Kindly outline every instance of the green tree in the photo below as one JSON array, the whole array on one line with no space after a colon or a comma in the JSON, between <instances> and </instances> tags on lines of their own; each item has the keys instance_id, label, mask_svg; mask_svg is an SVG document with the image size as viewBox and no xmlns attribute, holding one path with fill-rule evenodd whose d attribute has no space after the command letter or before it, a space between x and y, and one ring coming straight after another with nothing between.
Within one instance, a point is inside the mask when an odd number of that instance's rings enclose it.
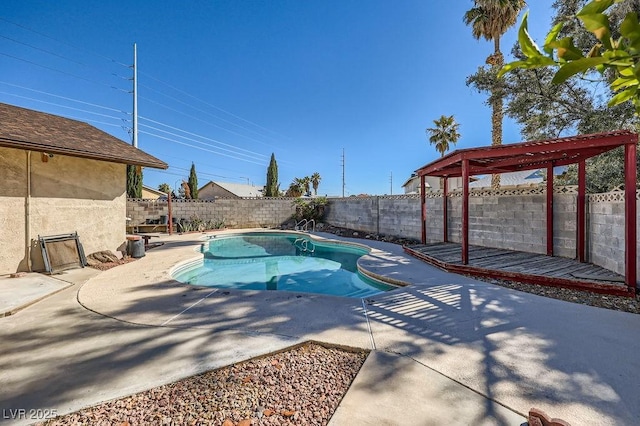
<instances>
[{"instance_id":1,"label":"green tree","mask_svg":"<svg viewBox=\"0 0 640 426\"><path fill-rule=\"evenodd\" d=\"M616 0L594 0L587 3L576 15L586 30L593 34L595 41L586 55L577 45L573 37L562 37L565 24L570 20L558 22L548 34L541 51L529 35L527 22L528 14L524 16L518 35L518 43L525 58L506 64L500 72L499 76L518 68L531 69L552 66L557 68L551 83L559 84L576 75L583 75L591 71L597 71L607 79L611 93L608 105L612 107L628 101L632 102L636 109L636 113L640 113L640 81L636 69L640 63L640 26L636 10L627 12L619 27L619 37L613 32L610 17L605 12L613 6Z\"/></svg>"},{"instance_id":2,"label":"green tree","mask_svg":"<svg viewBox=\"0 0 640 426\"><path fill-rule=\"evenodd\" d=\"M275 197L279 196L278 172L278 168L274 153L272 153L270 163L268 167L267 173L265 190L264 195L266 197Z\"/></svg>"},{"instance_id":3,"label":"green tree","mask_svg":"<svg viewBox=\"0 0 640 426\"><path fill-rule=\"evenodd\" d=\"M308 196L310 195L311 179L308 175L300 179L300 184L304 192L304 195Z\"/></svg>"},{"instance_id":4,"label":"green tree","mask_svg":"<svg viewBox=\"0 0 640 426\"><path fill-rule=\"evenodd\" d=\"M311 177L311 183L314 190L314 193L317 197L318 188L322 178L321 179L321 175L317 172L314 172Z\"/></svg>"},{"instance_id":5,"label":"green tree","mask_svg":"<svg viewBox=\"0 0 640 426\"><path fill-rule=\"evenodd\" d=\"M177 198L174 191L173 190L168 183L163 183L158 186L158 190L165 193L169 195L170 194L172 199L176 199Z\"/></svg>"},{"instance_id":6,"label":"green tree","mask_svg":"<svg viewBox=\"0 0 640 426\"><path fill-rule=\"evenodd\" d=\"M127 197L137 199L142 198L142 181L143 179L141 166L127 165L126 173L127 173L126 187Z\"/></svg>"},{"instance_id":7,"label":"green tree","mask_svg":"<svg viewBox=\"0 0 640 426\"><path fill-rule=\"evenodd\" d=\"M188 184L189 190L191 197L189 198L194 199L198 199L198 182L195 167L195 165L192 161L192 164L187 184Z\"/></svg>"},{"instance_id":8,"label":"green tree","mask_svg":"<svg viewBox=\"0 0 640 426\"><path fill-rule=\"evenodd\" d=\"M494 52L487 58L486 62L496 74L504 64L504 57L500 49L500 41L502 36L509 28L515 24L518 14L527 3L523 0L474 0L474 7L467 11L463 18L465 24L471 26L473 37L477 39L483 38L494 43ZM496 90L489 101L492 109L492 146L502 145L503 101L502 91ZM492 175L492 187L497 188L500 184L500 175Z\"/></svg>"},{"instance_id":9,"label":"green tree","mask_svg":"<svg viewBox=\"0 0 640 426\"><path fill-rule=\"evenodd\" d=\"M302 180L298 178L294 178L294 179L291 183L285 194L286 197L299 197L303 195L303 191L304 189L303 185Z\"/></svg>"},{"instance_id":10,"label":"green tree","mask_svg":"<svg viewBox=\"0 0 640 426\"><path fill-rule=\"evenodd\" d=\"M636 14L640 7L640 0L629 0L616 4L610 1L592 2L573 0L565 0L554 3L556 10L553 29L548 33L542 52L530 38L527 29L527 16L524 17L519 32L517 49L513 49L517 60L505 66L499 74L510 99L506 112L521 124L523 135L529 139L543 139L557 137L569 132L583 134L623 129L638 131L637 101L620 101L619 94L624 93L624 87L619 87L621 72L629 75L628 64L630 53L620 51L631 42L625 39L625 34L634 33L629 28L636 26ZM623 150L617 149L587 160L587 189L592 192L605 192L623 183ZM596 64L601 61L607 62L613 52L606 53L606 44L600 40L608 31L612 49L617 46L619 51L614 54L626 58L617 65ZM577 180L577 167L573 164L559 181L566 184L575 184ZM473 84L477 87L487 83L487 79L475 74ZM628 88L637 83L637 79L629 78L622 85Z\"/></svg>"},{"instance_id":11,"label":"green tree","mask_svg":"<svg viewBox=\"0 0 640 426\"><path fill-rule=\"evenodd\" d=\"M435 148L440 154L442 158L449 149L451 144L455 145L461 136L458 131L459 127L459 123L456 122L453 115L449 116L442 115L439 119L433 120L435 127L426 129L425 132L429 138L430 144L435 145Z\"/></svg>"},{"instance_id":12,"label":"green tree","mask_svg":"<svg viewBox=\"0 0 640 426\"><path fill-rule=\"evenodd\" d=\"M163 183L158 186L158 190L167 194L169 194L172 190L169 184L165 183Z\"/></svg>"}]
</instances>

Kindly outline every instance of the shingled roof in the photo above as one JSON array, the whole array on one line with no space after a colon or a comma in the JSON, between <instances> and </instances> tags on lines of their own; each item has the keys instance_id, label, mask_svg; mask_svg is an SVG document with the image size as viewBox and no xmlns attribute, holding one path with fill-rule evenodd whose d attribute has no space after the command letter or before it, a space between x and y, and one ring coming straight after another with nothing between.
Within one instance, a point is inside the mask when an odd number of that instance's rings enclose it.
<instances>
[{"instance_id":1,"label":"shingled roof","mask_svg":"<svg viewBox=\"0 0 640 426\"><path fill-rule=\"evenodd\" d=\"M23 108L7 104L0 103L0 146L97 160L162 169L167 169L168 165L164 162L121 140L86 123L50 114Z\"/></svg>"}]
</instances>

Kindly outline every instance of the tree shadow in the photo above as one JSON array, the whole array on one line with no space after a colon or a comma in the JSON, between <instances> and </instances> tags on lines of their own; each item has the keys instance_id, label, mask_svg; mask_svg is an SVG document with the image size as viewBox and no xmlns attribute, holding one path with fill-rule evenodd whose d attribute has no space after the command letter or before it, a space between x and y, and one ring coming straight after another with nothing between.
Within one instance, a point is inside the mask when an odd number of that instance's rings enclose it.
<instances>
[{"instance_id":1,"label":"tree shadow","mask_svg":"<svg viewBox=\"0 0 640 426\"><path fill-rule=\"evenodd\" d=\"M447 274L393 251L378 253L382 271L397 271L391 265L411 265L411 271L393 276L400 280L411 280L412 285L362 300L291 292L230 290L194 287L163 279L115 290L119 274L107 271L84 286L76 296L77 288L66 289L49 300L2 319L0 362L0 403L2 408L54 408L69 411L103 400L125 395L240 360L277 350L308 339L369 349L372 339L377 349L404 355L488 397L481 417L497 417L492 399L525 414L533 405L576 424L586 424L601 415L606 423L633 424L640 422L640 402L634 378L640 369L640 361L634 356L640 348L636 330L640 329L640 316L568 303L502 288L454 274ZM402 384L393 382L394 370L382 370L366 377L365 383L373 399L377 393ZM195 245L192 241L168 244L153 250L164 256L166 251ZM144 267L145 262L135 262L121 267ZM82 297L90 290L95 298Z\"/></svg>"},{"instance_id":2,"label":"tree shadow","mask_svg":"<svg viewBox=\"0 0 640 426\"><path fill-rule=\"evenodd\" d=\"M532 406L538 406L574 424L587 424L595 418L605 423L632 424L640 420L640 399L632 378L640 364L633 356L640 346L629 330L640 325L640 317L627 314L554 300L506 289L452 274L450 283L411 286L399 291L367 299L366 307L377 348L408 356L474 389L487 397L484 415L494 416L492 400L496 400L522 413L527 413ZM370 382L373 392L381 384L374 379ZM631 357L624 362L617 362L626 356ZM618 333L623 327L627 333Z\"/></svg>"}]
</instances>

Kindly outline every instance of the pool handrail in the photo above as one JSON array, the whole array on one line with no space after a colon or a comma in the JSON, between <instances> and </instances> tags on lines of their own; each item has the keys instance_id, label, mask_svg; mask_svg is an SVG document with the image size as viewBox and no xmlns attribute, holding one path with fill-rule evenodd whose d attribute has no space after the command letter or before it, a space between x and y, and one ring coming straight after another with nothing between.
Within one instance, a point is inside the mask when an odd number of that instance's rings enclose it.
<instances>
[{"instance_id":1,"label":"pool handrail","mask_svg":"<svg viewBox=\"0 0 640 426\"><path fill-rule=\"evenodd\" d=\"M315 220L313 219L309 220L305 219L303 219L298 222L297 222L295 226L295 230L305 232L309 232L309 224L312 224L312 231L315 232Z\"/></svg>"}]
</instances>

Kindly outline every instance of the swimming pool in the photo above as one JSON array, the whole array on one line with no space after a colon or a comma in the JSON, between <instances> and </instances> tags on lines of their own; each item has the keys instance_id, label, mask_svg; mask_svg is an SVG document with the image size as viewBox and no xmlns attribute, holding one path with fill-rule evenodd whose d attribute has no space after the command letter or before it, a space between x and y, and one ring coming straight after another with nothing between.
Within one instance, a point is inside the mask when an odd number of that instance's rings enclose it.
<instances>
[{"instance_id":1,"label":"swimming pool","mask_svg":"<svg viewBox=\"0 0 640 426\"><path fill-rule=\"evenodd\" d=\"M358 271L357 260L368 252L366 248L326 241L317 241L304 234L290 233L264 233L260 232L216 236L203 245L203 259L179 268L173 274L174 279L184 283L201 286L250 290L272 290L324 294L351 297L368 297L397 287L387 284L369 278Z\"/></svg>"}]
</instances>

